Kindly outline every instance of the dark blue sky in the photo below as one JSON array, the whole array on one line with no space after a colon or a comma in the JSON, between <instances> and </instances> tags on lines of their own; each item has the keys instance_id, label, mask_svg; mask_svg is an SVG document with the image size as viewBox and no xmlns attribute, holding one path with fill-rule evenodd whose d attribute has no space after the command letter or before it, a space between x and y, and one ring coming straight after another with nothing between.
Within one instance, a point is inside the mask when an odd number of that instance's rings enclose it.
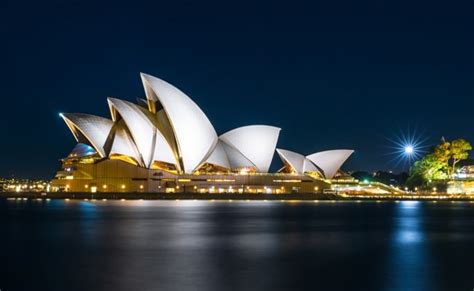
<instances>
[{"instance_id":1,"label":"dark blue sky","mask_svg":"<svg viewBox=\"0 0 474 291\"><path fill-rule=\"evenodd\" d=\"M131 100L144 95L139 76L140 71L165 79L191 96L205 112L219 133L244 125L267 124L282 127L278 146L306 154L330 148L354 148L356 152L346 165L345 169L391 169L395 166L385 154L390 151L388 138L393 138L401 131L416 128L433 144L443 135L449 138L464 137L474 142L474 22L472 1L312 1L308 3L289 1L248 2L158 1L120 3L116 1L0 1L1 64L0 151L1 155L0 176L51 177L59 165L58 159L65 157L76 142L59 116L58 112L81 112L109 116L106 97L111 96ZM275 155L274 168L279 165Z\"/></svg>"}]
</instances>

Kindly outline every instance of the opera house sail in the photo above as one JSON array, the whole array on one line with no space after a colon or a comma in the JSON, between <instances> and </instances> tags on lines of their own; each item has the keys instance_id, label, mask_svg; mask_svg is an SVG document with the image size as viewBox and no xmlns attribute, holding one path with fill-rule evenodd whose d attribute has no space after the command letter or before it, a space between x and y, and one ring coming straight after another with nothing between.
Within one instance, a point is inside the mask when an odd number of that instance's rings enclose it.
<instances>
[{"instance_id":1,"label":"opera house sail","mask_svg":"<svg viewBox=\"0 0 474 291\"><path fill-rule=\"evenodd\" d=\"M185 192L208 193L274 193L319 192L330 187L331 180L340 173L339 169L354 151L345 149L323 151L305 156L295 152L276 148L281 129L277 127L266 125L252 125L240 127L218 135L210 121L201 109L190 97L174 86L158 78L142 73L141 77L146 98L138 99L136 103L112 97L107 98L111 117L107 118L81 113L64 113L60 114L76 140L77 144L69 155L63 159L61 168L57 173L52 183L54 191L85 192ZM268 173L276 150L283 163L281 170L275 173Z\"/></svg>"}]
</instances>

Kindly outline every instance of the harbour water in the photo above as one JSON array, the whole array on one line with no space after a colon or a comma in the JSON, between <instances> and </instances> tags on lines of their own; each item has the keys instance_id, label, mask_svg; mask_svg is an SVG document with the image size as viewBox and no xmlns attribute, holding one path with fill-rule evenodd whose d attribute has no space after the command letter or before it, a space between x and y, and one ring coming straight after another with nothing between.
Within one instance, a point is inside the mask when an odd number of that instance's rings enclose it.
<instances>
[{"instance_id":1,"label":"harbour water","mask_svg":"<svg viewBox=\"0 0 474 291\"><path fill-rule=\"evenodd\" d=\"M97 201L31 200L0 200L0 287L1 291L27 290L303 290L474 290L474 202L420 202L408 201L392 202L308 201L304 202L254 201Z\"/></svg>"}]
</instances>

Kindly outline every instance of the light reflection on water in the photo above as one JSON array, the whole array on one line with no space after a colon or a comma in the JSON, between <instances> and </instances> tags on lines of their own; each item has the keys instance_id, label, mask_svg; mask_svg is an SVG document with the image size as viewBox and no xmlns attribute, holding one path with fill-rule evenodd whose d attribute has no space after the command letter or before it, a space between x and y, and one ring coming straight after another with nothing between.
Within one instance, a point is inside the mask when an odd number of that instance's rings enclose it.
<instances>
[{"instance_id":1,"label":"light reflection on water","mask_svg":"<svg viewBox=\"0 0 474 291\"><path fill-rule=\"evenodd\" d=\"M429 246L426 242L426 235L424 225L423 203L416 201L403 201L395 206L393 221L393 228L390 251L388 253L388 259L387 274L389 274L387 282L388 290L434 290L429 277L426 271L431 263L429 253L430 251Z\"/></svg>"},{"instance_id":2,"label":"light reflection on water","mask_svg":"<svg viewBox=\"0 0 474 291\"><path fill-rule=\"evenodd\" d=\"M424 239L424 234L421 223L422 225L423 216L421 212L422 208L420 207L421 203L417 201L404 201L396 206L396 210L397 210L394 224L395 228L394 233L395 243L398 245L413 244L422 243ZM410 249L413 249L413 246L409 246Z\"/></svg>"},{"instance_id":3,"label":"light reflection on water","mask_svg":"<svg viewBox=\"0 0 474 291\"><path fill-rule=\"evenodd\" d=\"M0 265L0 288L7 290L307 290L469 290L474 284L473 260L474 205L465 203L428 203L405 201L398 203L316 202L226 201L195 201L191 200L169 201L38 201L0 201L0 226L3 231L0 243L0 255L4 263Z\"/></svg>"}]
</instances>

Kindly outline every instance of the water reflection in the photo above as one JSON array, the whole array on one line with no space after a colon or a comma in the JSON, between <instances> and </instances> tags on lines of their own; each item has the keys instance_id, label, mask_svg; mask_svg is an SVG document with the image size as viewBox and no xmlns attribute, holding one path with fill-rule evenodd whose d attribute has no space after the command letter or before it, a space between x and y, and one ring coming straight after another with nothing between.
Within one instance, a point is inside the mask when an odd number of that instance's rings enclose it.
<instances>
[{"instance_id":1,"label":"water reflection","mask_svg":"<svg viewBox=\"0 0 474 291\"><path fill-rule=\"evenodd\" d=\"M100 214L97 210L97 205L91 202L81 201L77 204L79 211L81 219L79 221L79 229L81 236L81 240L84 240L84 243L93 244L97 239L99 229L100 231L100 226L98 223Z\"/></svg>"},{"instance_id":2,"label":"water reflection","mask_svg":"<svg viewBox=\"0 0 474 291\"><path fill-rule=\"evenodd\" d=\"M416 201L402 201L401 204L397 204L395 221L394 225L395 229L394 234L394 243L403 245L407 244L411 244L422 243L424 239L424 233L421 225L422 223L422 215L421 211L420 202ZM408 249L412 246L407 246Z\"/></svg>"},{"instance_id":3,"label":"water reflection","mask_svg":"<svg viewBox=\"0 0 474 291\"><path fill-rule=\"evenodd\" d=\"M0 289L5 290L263 290L447 290L468 290L474 285L473 252L474 236L474 208L472 204L403 202L395 203L320 202L292 203L283 202L157 201L46 201L21 202L0 200L0 259Z\"/></svg>"},{"instance_id":4,"label":"water reflection","mask_svg":"<svg viewBox=\"0 0 474 291\"><path fill-rule=\"evenodd\" d=\"M389 257L388 260L387 273L388 277L386 290L433 290L430 278L427 275L427 267L430 263L429 248L425 242L426 238L424 227L424 222L423 203L416 201L403 201L400 203L395 204L393 219L393 228L390 248L388 252Z\"/></svg>"}]
</instances>

